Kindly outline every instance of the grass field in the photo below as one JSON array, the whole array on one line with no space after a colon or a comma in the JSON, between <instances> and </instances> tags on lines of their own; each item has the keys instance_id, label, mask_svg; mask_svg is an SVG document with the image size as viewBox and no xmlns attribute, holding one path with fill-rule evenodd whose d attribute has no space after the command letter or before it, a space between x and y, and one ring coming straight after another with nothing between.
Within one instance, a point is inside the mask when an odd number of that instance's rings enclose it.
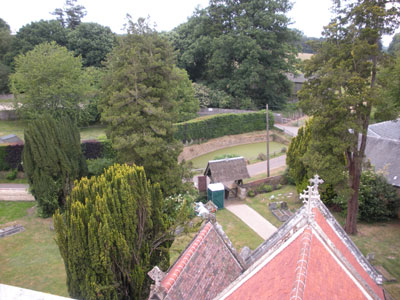
<instances>
[{"instance_id":1,"label":"grass field","mask_svg":"<svg viewBox=\"0 0 400 300\"><path fill-rule=\"evenodd\" d=\"M52 218L43 219L36 216L36 210L32 206L35 202L14 202L12 203L2 202L1 210L2 214L9 216L14 221L4 224L3 218L1 227L16 224L20 224L25 227L25 231L18 234L6 237L0 239L0 283L7 284L62 296L68 296L66 281L66 275L63 261L61 257L57 246L54 240L55 233L49 228L52 222Z\"/></svg>"},{"instance_id":2,"label":"grass field","mask_svg":"<svg viewBox=\"0 0 400 300\"><path fill-rule=\"evenodd\" d=\"M240 145L226 148L218 150L199 156L191 160L194 168L205 168L209 160L213 160L217 156L225 154L233 154L244 157L250 161L255 161L260 153L266 153L266 142L259 142L261 143L256 143ZM270 156L271 158L275 156L282 155L281 151L283 147L288 148L283 144L275 142L270 142Z\"/></svg>"}]
</instances>

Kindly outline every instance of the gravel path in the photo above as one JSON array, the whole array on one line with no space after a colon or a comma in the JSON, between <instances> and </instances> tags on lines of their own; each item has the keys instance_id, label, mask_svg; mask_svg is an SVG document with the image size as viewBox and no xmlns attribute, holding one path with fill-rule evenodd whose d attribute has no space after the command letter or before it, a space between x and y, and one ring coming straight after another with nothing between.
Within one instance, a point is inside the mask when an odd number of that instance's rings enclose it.
<instances>
[{"instance_id":1,"label":"gravel path","mask_svg":"<svg viewBox=\"0 0 400 300\"><path fill-rule=\"evenodd\" d=\"M29 193L28 188L29 190L29 185L27 184L0 184L0 201L35 201L34 197Z\"/></svg>"}]
</instances>

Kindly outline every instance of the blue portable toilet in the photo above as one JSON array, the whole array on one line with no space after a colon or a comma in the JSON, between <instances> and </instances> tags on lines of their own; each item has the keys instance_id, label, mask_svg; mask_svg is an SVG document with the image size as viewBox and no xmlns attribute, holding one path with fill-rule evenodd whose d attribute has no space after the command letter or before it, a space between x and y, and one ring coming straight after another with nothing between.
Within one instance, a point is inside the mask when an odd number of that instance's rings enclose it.
<instances>
[{"instance_id":1,"label":"blue portable toilet","mask_svg":"<svg viewBox=\"0 0 400 300\"><path fill-rule=\"evenodd\" d=\"M213 183L215 184L210 184L208 185L207 196L208 200L211 200L218 208L219 209L224 208L224 201L225 189L223 184L221 183Z\"/></svg>"}]
</instances>

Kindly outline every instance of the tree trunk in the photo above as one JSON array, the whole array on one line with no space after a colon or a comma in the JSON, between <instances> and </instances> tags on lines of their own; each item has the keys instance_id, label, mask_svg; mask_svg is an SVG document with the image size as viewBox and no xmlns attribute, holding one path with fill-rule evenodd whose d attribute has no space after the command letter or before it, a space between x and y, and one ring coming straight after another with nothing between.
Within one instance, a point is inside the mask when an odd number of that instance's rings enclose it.
<instances>
[{"instance_id":1,"label":"tree trunk","mask_svg":"<svg viewBox=\"0 0 400 300\"><path fill-rule=\"evenodd\" d=\"M352 191L351 196L348 200L347 214L345 227L345 231L349 234L357 234L357 227L358 205L358 200L359 190L361 171L361 164L358 162L359 158L354 156L350 158L348 152L349 176L349 184Z\"/></svg>"}]
</instances>

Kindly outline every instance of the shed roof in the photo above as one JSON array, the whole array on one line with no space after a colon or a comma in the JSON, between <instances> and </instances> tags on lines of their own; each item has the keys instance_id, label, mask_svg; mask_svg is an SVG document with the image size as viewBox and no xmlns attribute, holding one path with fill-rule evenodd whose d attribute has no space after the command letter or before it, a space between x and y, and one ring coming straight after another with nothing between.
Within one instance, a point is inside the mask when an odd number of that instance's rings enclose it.
<instances>
[{"instance_id":1,"label":"shed roof","mask_svg":"<svg viewBox=\"0 0 400 300\"><path fill-rule=\"evenodd\" d=\"M10 135L1 136L0 139L0 144L5 144L3 143L12 144L23 144L23 142L19 137L14 134L8 134Z\"/></svg>"},{"instance_id":2,"label":"shed roof","mask_svg":"<svg viewBox=\"0 0 400 300\"><path fill-rule=\"evenodd\" d=\"M216 160L209 161L205 171L203 175L209 176L212 182L228 182L248 178L250 178L247 168L246 162L243 157L238 157L234 158L231 158Z\"/></svg>"}]
</instances>

